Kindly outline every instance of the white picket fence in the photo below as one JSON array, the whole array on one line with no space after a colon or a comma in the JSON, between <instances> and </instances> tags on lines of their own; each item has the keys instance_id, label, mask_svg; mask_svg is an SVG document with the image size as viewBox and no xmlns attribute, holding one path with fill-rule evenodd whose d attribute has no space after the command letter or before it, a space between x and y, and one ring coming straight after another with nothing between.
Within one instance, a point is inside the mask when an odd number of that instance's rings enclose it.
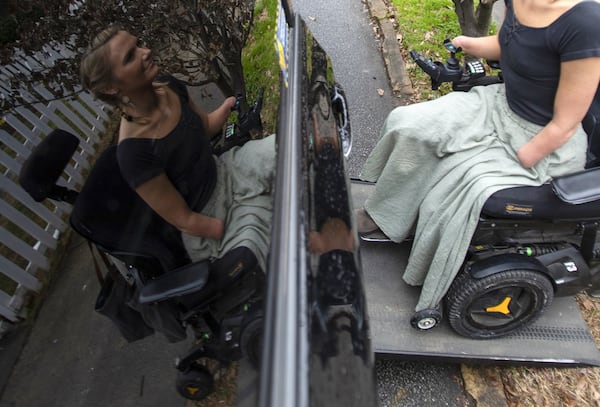
<instances>
[{"instance_id":1,"label":"white picket fence","mask_svg":"<svg viewBox=\"0 0 600 407\"><path fill-rule=\"evenodd\" d=\"M59 183L73 189L79 189L82 183L82 171L90 167L92 157L96 155L97 144L104 133L109 111L86 93L80 93L77 97L17 107L0 116L0 168L3 175L0 182L0 337L13 324L27 317L23 306L27 295L40 291L44 274L48 272L50 263L62 234L69 226L68 217L71 209L70 205L49 201L37 203L18 184L18 175L22 165L34 146L55 128L66 130L80 138L80 145ZM0 66L0 93L5 97L9 94L8 85L11 79L19 74L31 72L53 64L56 60L73 57L66 52L49 47L35 57L23 56L10 65ZM36 85L32 94L22 89L21 95L26 101L51 100L56 97L42 85Z\"/></svg>"}]
</instances>

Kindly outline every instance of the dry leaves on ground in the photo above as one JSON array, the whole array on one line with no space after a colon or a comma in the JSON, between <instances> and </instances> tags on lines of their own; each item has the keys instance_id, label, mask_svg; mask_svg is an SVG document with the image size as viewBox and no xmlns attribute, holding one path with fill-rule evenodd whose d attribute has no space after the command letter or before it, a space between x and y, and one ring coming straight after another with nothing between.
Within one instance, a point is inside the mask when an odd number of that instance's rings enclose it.
<instances>
[{"instance_id":1,"label":"dry leaves on ground","mask_svg":"<svg viewBox=\"0 0 600 407\"><path fill-rule=\"evenodd\" d=\"M186 407L232 407L236 405L237 384L238 363L232 363L230 366L219 369L215 379L214 390L206 399L194 402L189 401ZM213 361L209 361L212 363L217 363ZM212 365L211 371L214 367Z\"/></svg>"},{"instance_id":2,"label":"dry leaves on ground","mask_svg":"<svg viewBox=\"0 0 600 407\"><path fill-rule=\"evenodd\" d=\"M517 367L498 367L498 373L502 378L509 407L542 406L575 406L579 407L600 406L600 368L594 367L559 368L531 367L521 366ZM583 293L576 297L583 316L597 344L600 343L600 298L593 298Z\"/></svg>"}]
</instances>

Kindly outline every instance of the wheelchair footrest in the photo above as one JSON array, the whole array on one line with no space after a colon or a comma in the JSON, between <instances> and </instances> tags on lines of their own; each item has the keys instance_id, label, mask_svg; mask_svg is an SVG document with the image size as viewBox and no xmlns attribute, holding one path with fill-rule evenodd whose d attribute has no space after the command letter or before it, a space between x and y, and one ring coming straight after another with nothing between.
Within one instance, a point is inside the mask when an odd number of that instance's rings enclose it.
<instances>
[{"instance_id":1,"label":"wheelchair footrest","mask_svg":"<svg viewBox=\"0 0 600 407\"><path fill-rule=\"evenodd\" d=\"M140 291L138 300L140 304L146 304L158 302L177 297L197 292L204 288L208 280L210 272L210 264L207 260L202 262L194 263L169 272L158 277L148 282Z\"/></svg>"}]
</instances>

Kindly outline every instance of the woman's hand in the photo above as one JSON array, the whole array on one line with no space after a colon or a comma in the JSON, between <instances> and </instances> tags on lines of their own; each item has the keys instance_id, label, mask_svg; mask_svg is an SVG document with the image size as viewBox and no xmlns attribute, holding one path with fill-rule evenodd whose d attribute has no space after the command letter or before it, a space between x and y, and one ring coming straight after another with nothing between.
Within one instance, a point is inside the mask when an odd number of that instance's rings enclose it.
<instances>
[{"instance_id":1,"label":"woman's hand","mask_svg":"<svg viewBox=\"0 0 600 407\"><path fill-rule=\"evenodd\" d=\"M200 116L207 131L208 136L212 137L220 132L227 121L236 103L236 98L232 96L225 99L223 103L216 109L208 114L201 109L190 99L189 102L193 110Z\"/></svg>"},{"instance_id":2,"label":"woman's hand","mask_svg":"<svg viewBox=\"0 0 600 407\"><path fill-rule=\"evenodd\" d=\"M464 46L464 42L468 42L469 38L463 35L460 35L451 40L452 44L457 48L461 48L464 49L465 45Z\"/></svg>"},{"instance_id":3,"label":"woman's hand","mask_svg":"<svg viewBox=\"0 0 600 407\"><path fill-rule=\"evenodd\" d=\"M217 240L223 239L225 228L225 222L221 219L209 216L196 212L191 212L188 220L186 226L180 228L181 231L190 235Z\"/></svg>"},{"instance_id":4,"label":"woman's hand","mask_svg":"<svg viewBox=\"0 0 600 407\"><path fill-rule=\"evenodd\" d=\"M226 98L222 105L224 108L231 112L234 108L236 103L237 98L233 96Z\"/></svg>"},{"instance_id":5,"label":"woman's hand","mask_svg":"<svg viewBox=\"0 0 600 407\"><path fill-rule=\"evenodd\" d=\"M179 192L170 181L166 174L163 173L142 184L135 189L142 199L159 215L166 221L177 228L182 232L190 235L203 237L220 240L223 237L225 225L223 220L216 218L191 210Z\"/></svg>"},{"instance_id":6,"label":"woman's hand","mask_svg":"<svg viewBox=\"0 0 600 407\"><path fill-rule=\"evenodd\" d=\"M210 218L210 226L207 228L208 234L206 237L214 239L219 240L223 238L225 228L225 224L223 220L218 218Z\"/></svg>"},{"instance_id":7,"label":"woman's hand","mask_svg":"<svg viewBox=\"0 0 600 407\"><path fill-rule=\"evenodd\" d=\"M190 212L189 217L185 226L179 226L178 228L180 231L189 235L211 239L219 240L223 238L225 229L225 222L221 219L209 216L196 212Z\"/></svg>"},{"instance_id":8,"label":"woman's hand","mask_svg":"<svg viewBox=\"0 0 600 407\"><path fill-rule=\"evenodd\" d=\"M517 157L522 167L526 168L530 168L534 166L544 157L539 157L539 154L535 154L535 152L531 152L530 145L526 144L520 148L517 153Z\"/></svg>"},{"instance_id":9,"label":"woman's hand","mask_svg":"<svg viewBox=\"0 0 600 407\"><path fill-rule=\"evenodd\" d=\"M205 126L207 127L208 135L211 137L220 132L227 121L236 102L236 98L232 96L227 98L218 108L211 112L207 114Z\"/></svg>"},{"instance_id":10,"label":"woman's hand","mask_svg":"<svg viewBox=\"0 0 600 407\"><path fill-rule=\"evenodd\" d=\"M491 60L500 60L500 47L497 35L482 37L472 37L461 35L456 37L451 41L454 46L462 48L463 52L476 56L476 57Z\"/></svg>"}]
</instances>

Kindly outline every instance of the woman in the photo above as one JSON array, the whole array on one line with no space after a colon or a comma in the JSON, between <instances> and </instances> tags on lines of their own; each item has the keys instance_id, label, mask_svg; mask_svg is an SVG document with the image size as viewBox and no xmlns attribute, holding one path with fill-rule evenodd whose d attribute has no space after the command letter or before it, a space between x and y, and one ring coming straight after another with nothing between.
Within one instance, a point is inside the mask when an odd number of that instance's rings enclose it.
<instances>
[{"instance_id":1,"label":"woman","mask_svg":"<svg viewBox=\"0 0 600 407\"><path fill-rule=\"evenodd\" d=\"M600 4L595 1L557 0L506 0L506 17L498 35L480 38L458 36L451 42L469 54L493 60L500 60L505 84L474 88L469 93L455 92L433 101L394 109L386 119L381 138L363 167L362 178L377 183L373 193L356 213L359 233L367 233L379 229L397 243L404 240L412 230L416 235L403 279L410 285L423 285L416 311L435 307L443 297L460 267L477 224L481 208L489 196L500 189L520 185L540 185L557 176L584 169L587 140L580 124L597 92L600 78Z\"/></svg>"},{"instance_id":2,"label":"woman","mask_svg":"<svg viewBox=\"0 0 600 407\"><path fill-rule=\"evenodd\" d=\"M136 36L117 28L109 28L100 33L93 41L81 64L81 75L84 86L102 100L120 109L122 113L119 132L117 155L123 177L147 204L165 220L179 229L192 260L221 257L233 248L246 247L257 259L263 270L268 249L272 203L270 194L274 167L274 136L250 142L240 148L234 148L217 158L213 156L210 141L211 137L221 131L235 103L235 98L229 96L216 110L207 114L191 100L184 85L171 76L159 76L159 67L154 63L151 50L139 46Z\"/></svg>"}]
</instances>

